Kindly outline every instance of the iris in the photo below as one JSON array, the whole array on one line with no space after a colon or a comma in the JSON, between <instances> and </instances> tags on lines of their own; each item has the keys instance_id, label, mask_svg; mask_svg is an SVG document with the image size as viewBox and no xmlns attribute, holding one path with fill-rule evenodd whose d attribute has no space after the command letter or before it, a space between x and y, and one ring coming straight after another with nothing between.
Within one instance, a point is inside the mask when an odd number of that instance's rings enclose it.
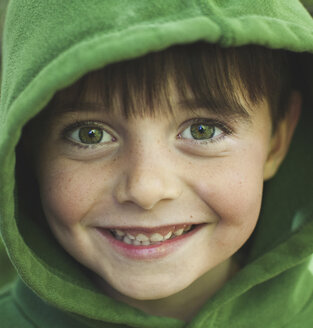
<instances>
[{"instance_id":1,"label":"iris","mask_svg":"<svg viewBox=\"0 0 313 328\"><path fill-rule=\"evenodd\" d=\"M100 129L96 128L84 127L79 130L79 137L81 142L87 144L96 144L100 142L103 136L103 131Z\"/></svg>"},{"instance_id":2,"label":"iris","mask_svg":"<svg viewBox=\"0 0 313 328\"><path fill-rule=\"evenodd\" d=\"M201 140L206 139L210 139L214 136L215 132L215 127L210 125L200 124L193 124L191 127L191 134L194 139Z\"/></svg>"}]
</instances>

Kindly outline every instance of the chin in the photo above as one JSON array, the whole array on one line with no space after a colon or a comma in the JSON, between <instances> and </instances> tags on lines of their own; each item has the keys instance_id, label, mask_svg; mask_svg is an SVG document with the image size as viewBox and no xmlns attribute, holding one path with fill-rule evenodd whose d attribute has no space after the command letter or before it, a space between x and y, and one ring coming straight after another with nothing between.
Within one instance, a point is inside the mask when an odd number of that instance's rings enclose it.
<instances>
[{"instance_id":1,"label":"chin","mask_svg":"<svg viewBox=\"0 0 313 328\"><path fill-rule=\"evenodd\" d=\"M123 295L133 299L145 301L143 300L155 300L164 298L169 297L177 293L186 288L188 284L181 286L174 285L167 283L161 285L157 282L151 282L146 284L144 283L129 285L129 281L125 282L127 283L115 287L116 290Z\"/></svg>"}]
</instances>

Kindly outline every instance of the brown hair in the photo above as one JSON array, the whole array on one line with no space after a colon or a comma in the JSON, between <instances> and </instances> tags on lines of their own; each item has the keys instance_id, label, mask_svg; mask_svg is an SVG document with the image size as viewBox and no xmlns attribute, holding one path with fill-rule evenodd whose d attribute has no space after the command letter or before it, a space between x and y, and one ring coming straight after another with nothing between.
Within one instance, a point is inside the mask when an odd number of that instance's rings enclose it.
<instances>
[{"instance_id":1,"label":"brown hair","mask_svg":"<svg viewBox=\"0 0 313 328\"><path fill-rule=\"evenodd\" d=\"M55 109L61 106L77 108L86 101L85 96L91 86L98 102L101 102L108 111L112 111L118 104L126 118L133 115L153 114L165 107L172 109L171 82L173 82L179 99L192 109L196 107L204 107L221 115L244 115L248 118L247 107L253 105L266 98L270 106L274 131L278 122L284 117L289 96L292 89L299 89L303 87L298 83L301 78L296 78L297 73L293 65L295 55L283 50L274 50L259 46L251 45L233 48L223 48L216 45L198 42L190 45L179 45L135 59L109 65L99 70L89 73L71 86L58 92L47 107Z\"/></svg>"}]
</instances>

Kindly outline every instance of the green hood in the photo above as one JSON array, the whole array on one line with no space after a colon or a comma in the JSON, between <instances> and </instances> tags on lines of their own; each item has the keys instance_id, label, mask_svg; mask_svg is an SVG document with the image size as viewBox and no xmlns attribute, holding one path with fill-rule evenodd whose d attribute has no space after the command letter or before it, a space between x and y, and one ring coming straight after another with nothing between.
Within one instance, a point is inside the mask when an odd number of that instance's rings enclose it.
<instances>
[{"instance_id":1,"label":"green hood","mask_svg":"<svg viewBox=\"0 0 313 328\"><path fill-rule=\"evenodd\" d=\"M4 327L126 327L184 327L184 323L180 320L150 315L101 294L86 276L81 266L58 245L45 225L38 225L34 217L37 210L30 211L21 194L32 192L32 186L22 186L19 180L15 178L16 148L24 125L41 111L57 91L73 83L89 71L98 69L110 63L141 56L150 52L164 49L172 45L204 41L218 44L224 47L254 44L300 52L313 53L313 20L298 0L182 0L105 0L59 1L35 0L11 0L9 5L4 28L0 114L0 231L9 256L21 279L2 299L12 297L25 318L31 318L29 325L8 324ZM309 103L305 103L300 123L286 159L275 178L266 183L261 215L255 231L249 242L250 254L246 264L223 288L208 301L188 327L313 327L313 321L313 250L313 130L311 126L313 110ZM8 313L17 311L0 298L0 321L12 320Z\"/></svg>"}]
</instances>

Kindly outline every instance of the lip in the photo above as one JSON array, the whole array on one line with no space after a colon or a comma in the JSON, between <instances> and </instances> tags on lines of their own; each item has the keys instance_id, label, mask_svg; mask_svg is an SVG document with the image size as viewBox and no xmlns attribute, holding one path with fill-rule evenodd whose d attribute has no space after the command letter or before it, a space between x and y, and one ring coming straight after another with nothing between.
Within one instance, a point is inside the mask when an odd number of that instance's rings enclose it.
<instances>
[{"instance_id":1,"label":"lip","mask_svg":"<svg viewBox=\"0 0 313 328\"><path fill-rule=\"evenodd\" d=\"M206 226L207 226L207 222L199 225L192 230L180 236L156 244L145 246L137 246L125 243L114 238L111 233L108 229L98 228L97 229L103 237L105 237L109 242L112 248L117 252L127 258L137 260L150 260L159 259L164 257L178 249L183 244L193 236L200 230Z\"/></svg>"}]
</instances>

